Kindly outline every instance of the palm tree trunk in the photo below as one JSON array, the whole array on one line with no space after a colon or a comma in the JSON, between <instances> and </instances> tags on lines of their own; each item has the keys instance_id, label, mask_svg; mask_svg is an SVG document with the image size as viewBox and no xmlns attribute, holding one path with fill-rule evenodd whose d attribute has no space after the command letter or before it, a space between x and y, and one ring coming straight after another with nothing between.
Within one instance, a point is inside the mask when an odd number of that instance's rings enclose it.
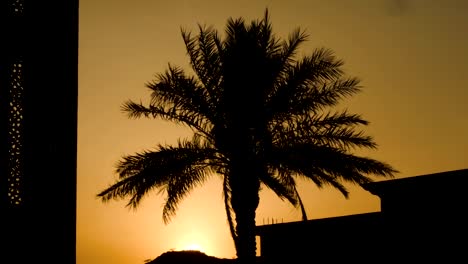
<instances>
[{"instance_id":1,"label":"palm tree trunk","mask_svg":"<svg viewBox=\"0 0 468 264\"><path fill-rule=\"evenodd\" d=\"M237 257L239 263L244 264L253 264L256 260L256 242L255 231L256 221L255 223L256 212L259 202L259 182L256 175L252 175L253 171L250 171L249 174L244 174L243 177L234 177L239 179L233 180L232 191L232 204L235 214L237 239L236 243Z\"/></svg>"}]
</instances>

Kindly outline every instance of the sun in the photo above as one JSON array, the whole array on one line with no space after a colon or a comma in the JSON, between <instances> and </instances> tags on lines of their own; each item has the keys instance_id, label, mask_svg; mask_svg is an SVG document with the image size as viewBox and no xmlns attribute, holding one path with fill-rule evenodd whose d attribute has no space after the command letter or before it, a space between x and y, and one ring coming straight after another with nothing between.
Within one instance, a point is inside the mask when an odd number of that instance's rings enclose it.
<instances>
[{"instance_id":1,"label":"sun","mask_svg":"<svg viewBox=\"0 0 468 264\"><path fill-rule=\"evenodd\" d=\"M175 250L182 251L198 251L204 253L208 255L215 254L213 250L212 244L208 237L205 235L201 233L197 232L189 232L191 233L186 233L178 237L178 242L175 246Z\"/></svg>"},{"instance_id":2,"label":"sun","mask_svg":"<svg viewBox=\"0 0 468 264\"><path fill-rule=\"evenodd\" d=\"M198 244L194 243L190 243L192 244L189 244L185 246L184 246L182 250L197 251L204 252L203 247Z\"/></svg>"}]
</instances>

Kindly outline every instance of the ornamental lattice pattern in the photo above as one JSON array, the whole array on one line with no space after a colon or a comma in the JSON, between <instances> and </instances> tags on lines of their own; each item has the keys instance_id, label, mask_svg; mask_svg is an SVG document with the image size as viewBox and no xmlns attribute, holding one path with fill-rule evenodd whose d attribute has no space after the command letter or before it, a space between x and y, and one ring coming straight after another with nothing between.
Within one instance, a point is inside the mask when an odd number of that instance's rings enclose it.
<instances>
[{"instance_id":1,"label":"ornamental lattice pattern","mask_svg":"<svg viewBox=\"0 0 468 264\"><path fill-rule=\"evenodd\" d=\"M7 108L7 158L6 162L7 168L6 174L7 178L7 197L8 201L11 206L17 206L23 203L24 189L24 144L23 146L24 136L24 82L23 69L24 65L21 54L23 50L17 48L17 44L22 41L17 38L21 33L22 27L18 23L24 19L24 0L9 0L7 5L12 24L10 25L15 33L9 37L14 49L10 51L10 59L6 63L7 67L5 72L8 76L6 96L8 97Z\"/></svg>"},{"instance_id":2,"label":"ornamental lattice pattern","mask_svg":"<svg viewBox=\"0 0 468 264\"><path fill-rule=\"evenodd\" d=\"M11 5L12 9L15 14L22 14L23 12L23 2L25 1L21 0L13 0Z\"/></svg>"},{"instance_id":3,"label":"ornamental lattice pattern","mask_svg":"<svg viewBox=\"0 0 468 264\"><path fill-rule=\"evenodd\" d=\"M23 168L23 112L23 98L24 94L23 79L23 64L21 60L12 65L10 73L9 94L10 101L8 107L8 167L8 198L11 205L20 205L22 202Z\"/></svg>"}]
</instances>

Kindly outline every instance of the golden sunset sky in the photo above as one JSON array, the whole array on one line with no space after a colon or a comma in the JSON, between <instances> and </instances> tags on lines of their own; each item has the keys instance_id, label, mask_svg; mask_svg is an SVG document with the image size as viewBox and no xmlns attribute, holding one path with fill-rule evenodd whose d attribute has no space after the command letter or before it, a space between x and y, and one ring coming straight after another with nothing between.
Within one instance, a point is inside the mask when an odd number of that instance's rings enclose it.
<instances>
[{"instance_id":1,"label":"golden sunset sky","mask_svg":"<svg viewBox=\"0 0 468 264\"><path fill-rule=\"evenodd\" d=\"M310 36L309 40L301 49L302 54L309 54L315 48L323 46L334 50L337 56L345 61L345 69L348 74L362 79L363 92L345 102L350 112L362 114L371 124L364 130L380 144L378 150L359 153L389 163L401 172L395 177L406 177L458 169L468 168L468 1L464 0L261 0L131 0L80 0L79 32L79 70L77 240L77 264L137 264L156 257L167 251L187 249L193 245L209 255L233 259L235 253L223 207L221 182L217 176L182 201L177 214L168 225L164 225L162 218L163 197L155 193L143 200L139 209L133 210L125 207L126 201L112 201L105 204L96 198L96 194L115 181L114 166L120 157L154 147L160 143L172 144L179 138L190 135L188 129L158 120L145 119L131 120L119 108L126 99L146 100L150 94L143 84L153 79L154 75L165 70L169 62L187 68L189 62L180 32L181 27L196 31L198 23L215 26L222 33L226 20L242 16L248 21L262 18L266 7L269 10L274 32L284 39L296 26L305 29ZM310 183L301 183L300 190L310 219L380 211L380 200L366 191L353 186L348 201L335 189L317 189ZM262 224L271 218L285 222L300 221L301 213L266 190L261 192L261 201L257 213L257 224Z\"/></svg>"}]
</instances>

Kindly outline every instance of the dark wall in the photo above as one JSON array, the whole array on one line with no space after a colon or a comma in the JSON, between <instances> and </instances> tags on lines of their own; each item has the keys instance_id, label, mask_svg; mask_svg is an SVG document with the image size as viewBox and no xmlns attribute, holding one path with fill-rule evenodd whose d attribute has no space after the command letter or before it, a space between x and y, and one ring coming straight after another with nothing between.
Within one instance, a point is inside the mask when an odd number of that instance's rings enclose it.
<instances>
[{"instance_id":1,"label":"dark wall","mask_svg":"<svg viewBox=\"0 0 468 264\"><path fill-rule=\"evenodd\" d=\"M386 229L390 240L398 241L397 248L399 253L410 256L416 261L439 259L444 262L457 261L468 258L463 255L467 244L459 242L466 239L468 232L468 217L465 210L468 200L465 189L468 177L468 169L463 169L405 178L388 181L372 183L367 188L381 199L381 209L386 221Z\"/></svg>"},{"instance_id":2,"label":"dark wall","mask_svg":"<svg viewBox=\"0 0 468 264\"><path fill-rule=\"evenodd\" d=\"M278 260L282 263L336 263L354 261L359 261L359 263L372 262L382 249L381 241L382 235L382 221L380 213L369 213L350 216L311 220L304 222L298 222L261 226L257 227L257 232L261 237L261 241L260 245L261 255L266 263L279 263Z\"/></svg>"},{"instance_id":3,"label":"dark wall","mask_svg":"<svg viewBox=\"0 0 468 264\"><path fill-rule=\"evenodd\" d=\"M336 263L340 262L361 263L457 263L466 262L468 258L465 253L467 248L465 241L468 234L468 217L465 210L468 200L465 189L468 177L468 169L458 170L372 183L364 187L372 193L379 196L381 200L381 212L312 220L301 222L268 225L257 227L257 233L261 238L261 255L269 263L273 263L277 260L285 260L287 264L292 260L296 263Z\"/></svg>"},{"instance_id":4,"label":"dark wall","mask_svg":"<svg viewBox=\"0 0 468 264\"><path fill-rule=\"evenodd\" d=\"M78 0L59 1L7 0L0 3L1 28L0 85L0 129L0 202L2 218L2 253L0 257L9 259L14 263L76 263L76 173L78 74Z\"/></svg>"}]
</instances>

